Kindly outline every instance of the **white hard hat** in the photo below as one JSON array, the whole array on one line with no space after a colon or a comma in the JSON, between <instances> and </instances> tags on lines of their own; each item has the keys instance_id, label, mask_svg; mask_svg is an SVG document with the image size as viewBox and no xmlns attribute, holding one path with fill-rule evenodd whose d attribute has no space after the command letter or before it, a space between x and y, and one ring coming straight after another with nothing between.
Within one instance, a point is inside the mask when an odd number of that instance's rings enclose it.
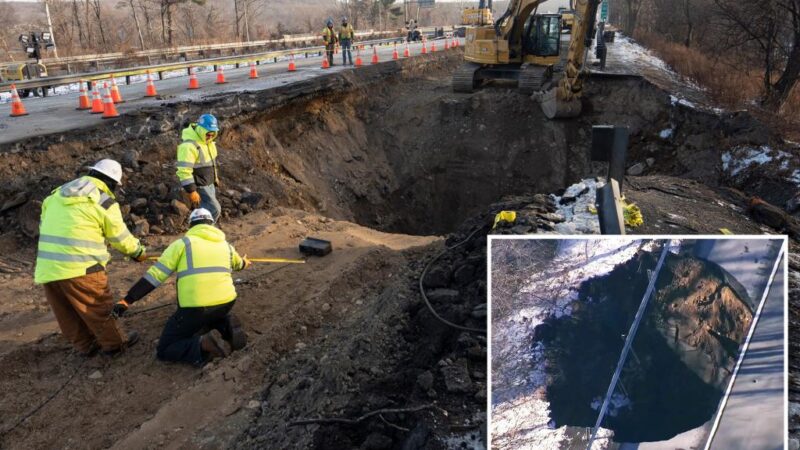
<instances>
[{"instance_id":1,"label":"white hard hat","mask_svg":"<svg viewBox=\"0 0 800 450\"><path fill-rule=\"evenodd\" d=\"M214 221L212 214L207 209L203 208L197 208L190 213L189 220L190 223L203 220L208 220L212 222Z\"/></svg>"},{"instance_id":2,"label":"white hard hat","mask_svg":"<svg viewBox=\"0 0 800 450\"><path fill-rule=\"evenodd\" d=\"M122 167L117 161L109 159L103 159L90 168L90 169L98 172L109 177L117 183L121 185L122 175Z\"/></svg>"}]
</instances>

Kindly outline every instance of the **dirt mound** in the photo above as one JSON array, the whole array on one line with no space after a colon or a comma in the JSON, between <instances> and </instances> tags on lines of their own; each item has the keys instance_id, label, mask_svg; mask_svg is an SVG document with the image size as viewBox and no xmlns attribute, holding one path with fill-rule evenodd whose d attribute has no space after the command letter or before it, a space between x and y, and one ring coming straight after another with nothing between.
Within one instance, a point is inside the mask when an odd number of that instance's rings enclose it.
<instances>
[{"instance_id":1,"label":"dirt mound","mask_svg":"<svg viewBox=\"0 0 800 450\"><path fill-rule=\"evenodd\" d=\"M614 431L617 442L636 442L664 440L701 425L712 417L731 373L742 341L751 321L751 313L746 305L725 282L717 265L687 256L670 255L659 278L654 296L639 329L604 426ZM643 252L606 275L586 281L581 286L578 300L573 302L571 317L548 320L537 328L534 335L544 343L548 367L547 397L551 406L551 417L558 426L592 427L597 417L597 412L617 362L624 340L648 283L647 275L656 267L657 253Z\"/></svg>"}]
</instances>

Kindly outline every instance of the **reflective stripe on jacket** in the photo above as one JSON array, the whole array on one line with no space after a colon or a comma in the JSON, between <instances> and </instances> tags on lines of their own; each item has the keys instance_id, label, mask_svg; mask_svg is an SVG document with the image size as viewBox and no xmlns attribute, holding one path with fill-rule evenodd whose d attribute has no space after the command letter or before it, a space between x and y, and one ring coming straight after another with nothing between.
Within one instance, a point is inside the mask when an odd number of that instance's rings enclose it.
<instances>
[{"instance_id":1,"label":"reflective stripe on jacket","mask_svg":"<svg viewBox=\"0 0 800 450\"><path fill-rule=\"evenodd\" d=\"M336 36L335 32L332 28L328 28L327 26L323 29L322 34L323 40L327 45L334 44L336 40Z\"/></svg>"},{"instance_id":2,"label":"reflective stripe on jacket","mask_svg":"<svg viewBox=\"0 0 800 450\"><path fill-rule=\"evenodd\" d=\"M106 247L106 241L123 254L135 257L145 250L137 238L130 233L123 220L119 206L110 190L102 181L85 175L56 189L44 201L42 206L39 241L34 280L38 284L74 278L85 275L88 268L99 264L105 267L110 257Z\"/></svg>"},{"instance_id":3,"label":"reflective stripe on jacket","mask_svg":"<svg viewBox=\"0 0 800 450\"><path fill-rule=\"evenodd\" d=\"M205 142L206 130L198 125L193 123L182 131L183 142L177 147L177 167L176 174L182 186L193 184L200 186L207 186L217 183L217 150L214 142Z\"/></svg>"},{"instance_id":4,"label":"reflective stripe on jacket","mask_svg":"<svg viewBox=\"0 0 800 450\"><path fill-rule=\"evenodd\" d=\"M348 40L352 41L354 38L354 28L349 24L345 25L347 26L340 26L339 33L339 40Z\"/></svg>"},{"instance_id":5,"label":"reflective stripe on jacket","mask_svg":"<svg viewBox=\"0 0 800 450\"><path fill-rule=\"evenodd\" d=\"M231 272L242 270L244 265L243 260L233 247L225 240L225 234L214 226L202 224L193 226L184 237L173 242L162 254L156 263L147 271L144 278L156 287L163 283L173 272L177 274L178 303L182 307L206 307L227 303L235 299L236 295Z\"/></svg>"}]
</instances>

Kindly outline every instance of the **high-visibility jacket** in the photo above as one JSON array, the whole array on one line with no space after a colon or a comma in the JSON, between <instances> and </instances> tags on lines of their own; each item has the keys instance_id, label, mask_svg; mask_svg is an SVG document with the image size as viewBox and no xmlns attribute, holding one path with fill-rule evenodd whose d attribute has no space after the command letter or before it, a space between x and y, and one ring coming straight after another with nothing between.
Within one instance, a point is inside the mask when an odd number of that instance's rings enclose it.
<instances>
[{"instance_id":1,"label":"high-visibility jacket","mask_svg":"<svg viewBox=\"0 0 800 450\"><path fill-rule=\"evenodd\" d=\"M244 269L243 259L227 241L223 232L211 225L200 224L192 227L183 238L175 241L164 251L156 263L147 272L143 277L155 287L159 287L174 271L177 276L178 303L182 307L208 307L227 303L237 298L231 272Z\"/></svg>"},{"instance_id":2,"label":"high-visibility jacket","mask_svg":"<svg viewBox=\"0 0 800 450\"><path fill-rule=\"evenodd\" d=\"M349 24L345 25L342 25L339 30L339 41L348 40L352 41L354 38L354 28Z\"/></svg>"},{"instance_id":3,"label":"high-visibility jacket","mask_svg":"<svg viewBox=\"0 0 800 450\"><path fill-rule=\"evenodd\" d=\"M335 32L332 28L328 28L327 26L323 29L322 34L322 38L326 45L330 45L335 44L336 40L336 36Z\"/></svg>"},{"instance_id":4,"label":"high-visibility jacket","mask_svg":"<svg viewBox=\"0 0 800 450\"><path fill-rule=\"evenodd\" d=\"M139 256L145 249L137 238L130 233L123 220L119 205L105 183L93 177L83 176L56 189L44 201L42 205L40 231L34 281L38 284L74 278L85 275L87 269L98 264L105 268L110 256L106 246L106 241L123 254L134 257Z\"/></svg>"},{"instance_id":5,"label":"high-visibility jacket","mask_svg":"<svg viewBox=\"0 0 800 450\"><path fill-rule=\"evenodd\" d=\"M193 123L182 131L182 142L177 149L177 169L176 174L181 184L189 192L194 192L196 186L208 186L218 182L217 167L217 150L214 141L206 142L205 137L207 130L197 124Z\"/></svg>"}]
</instances>

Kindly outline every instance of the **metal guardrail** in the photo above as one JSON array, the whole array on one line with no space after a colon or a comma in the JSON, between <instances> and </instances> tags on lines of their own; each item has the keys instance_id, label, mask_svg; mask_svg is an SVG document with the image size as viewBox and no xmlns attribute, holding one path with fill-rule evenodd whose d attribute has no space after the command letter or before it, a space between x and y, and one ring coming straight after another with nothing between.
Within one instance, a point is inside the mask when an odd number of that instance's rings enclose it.
<instances>
[{"instance_id":1,"label":"metal guardrail","mask_svg":"<svg viewBox=\"0 0 800 450\"><path fill-rule=\"evenodd\" d=\"M196 53L209 52L232 49L246 49L256 47L314 41L321 38L317 35L285 35L281 39L201 45L154 49L131 52L119 52L43 59L42 63L50 67L63 66L74 64L108 62L156 57L181 56L190 53ZM382 31L367 30L354 33L356 37L396 35L405 34L402 30ZM0 69L19 64L26 61L0 62ZM436 27L429 27L420 29L424 34L433 31Z\"/></svg>"},{"instance_id":2,"label":"metal guardrail","mask_svg":"<svg viewBox=\"0 0 800 450\"><path fill-rule=\"evenodd\" d=\"M0 92L9 92L12 84L16 84L17 90L26 89L62 86L85 81L89 82L121 77L126 77L126 84L130 84L130 76L144 75L149 72L158 74L160 80L164 77L162 73L180 70L187 70L191 67L199 67L214 66L215 70L217 66L247 63L253 61L259 64L264 61L271 60L276 63L279 58L300 55L323 54L325 46L313 46L304 48L270 51L237 56L230 56L201 59L183 62L158 64L125 69L111 70L80 74L68 75L29 80L0 83ZM358 44L371 46L380 45L386 45L404 40L404 37L392 38L358 42Z\"/></svg>"}]
</instances>

